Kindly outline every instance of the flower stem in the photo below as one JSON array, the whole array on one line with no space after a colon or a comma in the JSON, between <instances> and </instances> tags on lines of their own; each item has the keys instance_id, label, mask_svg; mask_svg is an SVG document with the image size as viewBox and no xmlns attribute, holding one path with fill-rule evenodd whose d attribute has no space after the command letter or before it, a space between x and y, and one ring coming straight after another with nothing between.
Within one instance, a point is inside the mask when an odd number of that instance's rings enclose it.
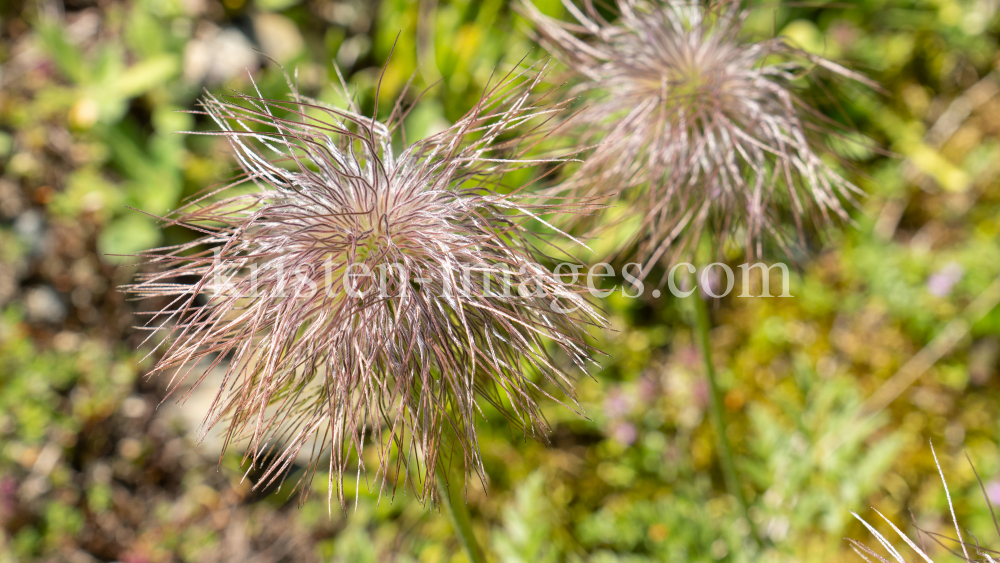
<instances>
[{"instance_id":1,"label":"flower stem","mask_svg":"<svg viewBox=\"0 0 1000 563\"><path fill-rule=\"evenodd\" d=\"M486 559L473 533L471 517L465 499L457 488L449 486L446 470L439 466L436 476L440 502L452 523L458 538L471 563L485 563Z\"/></svg>"},{"instance_id":2,"label":"flower stem","mask_svg":"<svg viewBox=\"0 0 1000 563\"><path fill-rule=\"evenodd\" d=\"M709 384L710 408L710 416L716 439L719 459L728 492L735 498L743 515L748 523L752 540L760 547L759 539L750 516L746 499L741 486L733 459L732 450L726 432L726 425L723 410L723 405L711 353L710 333L711 323L707 303L701 296L695 295L693 300L695 304L695 335L704 360L706 376Z\"/></svg>"}]
</instances>

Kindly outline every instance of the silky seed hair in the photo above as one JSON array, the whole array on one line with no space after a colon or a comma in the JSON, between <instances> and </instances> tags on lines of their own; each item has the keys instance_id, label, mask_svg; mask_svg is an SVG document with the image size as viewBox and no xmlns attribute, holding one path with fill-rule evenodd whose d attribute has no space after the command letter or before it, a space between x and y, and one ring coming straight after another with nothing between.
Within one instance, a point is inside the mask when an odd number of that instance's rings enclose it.
<instances>
[{"instance_id":1,"label":"silky seed hair","mask_svg":"<svg viewBox=\"0 0 1000 563\"><path fill-rule=\"evenodd\" d=\"M930 449L942 483L951 519L956 535L952 537L938 530L920 528L915 519L912 524L916 531L916 538L909 537L894 523L877 509L871 507L879 516L919 559L913 556L907 557L905 552L893 546L892 534L884 535L852 509L851 513L879 543L879 547L873 547L853 538L846 538L855 553L863 560L869 563L906 563L910 561L924 561L928 563L936 563L928 553L928 546L936 544L955 557L947 559L970 562L997 563L1000 559L1000 550L987 548L975 534L971 538L962 534L962 527L957 519L951 493L939 460L932 442L930 442ZM1000 538L1000 525L987 488L967 453L966 458L978 483L983 497L990 512L995 531ZM967 534L972 535L968 529Z\"/></svg>"},{"instance_id":2,"label":"silky seed hair","mask_svg":"<svg viewBox=\"0 0 1000 563\"><path fill-rule=\"evenodd\" d=\"M790 250L789 241L804 243L807 231L849 219L845 206L861 191L829 166L810 142L814 132L839 133L843 129L801 100L795 82L818 66L837 76L878 87L859 74L793 46L783 37L749 43L740 36L749 11L730 1L704 3L679 0L617 0L618 18L609 23L588 0L579 8L569 0L562 3L577 22L559 21L543 14L528 0L523 0L519 9L533 25L539 41L570 69L571 95L583 95L586 105L573 119L579 144L596 146L588 161L554 191L579 195L623 195L618 205L628 206L631 216L641 214L642 226L636 238L625 243L624 249L637 247L645 276L658 261L672 262L696 250L700 238L708 235L718 255L731 238L751 257L760 254L765 237Z\"/></svg>"},{"instance_id":3,"label":"silky seed hair","mask_svg":"<svg viewBox=\"0 0 1000 563\"><path fill-rule=\"evenodd\" d=\"M534 68L507 75L486 91L480 103L448 129L412 144L401 143L402 102L385 122L361 114L355 106L340 110L300 96L292 84L290 102L245 95L206 98L202 104L231 145L244 173L237 182L194 202L166 219L202 234L196 241L155 250L145 255L152 269L125 290L140 298L155 298L166 305L151 313L145 328L163 337L154 373L168 374L174 390L190 377L199 386L213 369L225 373L203 425L203 433L224 422L227 444L244 443L250 468L263 467L259 487L282 479L296 460L308 459L308 468L296 485L306 495L317 470L327 470L329 495L344 504L344 475L351 472L382 494L409 482L420 500L437 499L433 471L459 457L467 475L485 476L475 429L487 403L499 411L519 433L544 439L549 429L537 400L545 396L575 408L574 372L592 367L594 351L586 342L586 330L606 323L578 289L539 265L541 241L527 235L526 223L547 224L544 217L561 211L588 212L588 204L528 204L518 190L502 186L506 174L526 167L558 165L562 159L525 157L547 134L544 122L563 109L532 94L545 71ZM256 184L256 191L231 193L236 185Z\"/></svg>"}]
</instances>

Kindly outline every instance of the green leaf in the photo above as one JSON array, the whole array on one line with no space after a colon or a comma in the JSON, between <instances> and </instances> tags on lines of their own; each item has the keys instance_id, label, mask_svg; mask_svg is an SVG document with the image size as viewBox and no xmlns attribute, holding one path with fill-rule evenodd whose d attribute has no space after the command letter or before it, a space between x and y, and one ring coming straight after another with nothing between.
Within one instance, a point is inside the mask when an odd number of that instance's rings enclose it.
<instances>
[{"instance_id":1,"label":"green leaf","mask_svg":"<svg viewBox=\"0 0 1000 563\"><path fill-rule=\"evenodd\" d=\"M268 11L272 12L281 11L301 3L301 0L255 0L254 4L255 4L257 8L263 11Z\"/></svg>"},{"instance_id":2,"label":"green leaf","mask_svg":"<svg viewBox=\"0 0 1000 563\"><path fill-rule=\"evenodd\" d=\"M66 38L61 27L53 22L43 22L38 27L37 32L44 50L51 56L61 72L74 82L79 84L87 81L89 74L89 70L85 64L82 53L79 47L70 43Z\"/></svg>"},{"instance_id":3,"label":"green leaf","mask_svg":"<svg viewBox=\"0 0 1000 563\"><path fill-rule=\"evenodd\" d=\"M93 213L101 219L120 208L124 198L120 188L108 181L96 170L92 168L86 168L74 172L68 180L66 189L62 192L57 194L49 206L53 213L60 215L73 217L83 212Z\"/></svg>"},{"instance_id":4,"label":"green leaf","mask_svg":"<svg viewBox=\"0 0 1000 563\"><path fill-rule=\"evenodd\" d=\"M134 97L163 84L177 75L180 69L180 64L178 59L175 55L166 54L153 57L130 67L113 83L112 94L124 98Z\"/></svg>"},{"instance_id":5,"label":"green leaf","mask_svg":"<svg viewBox=\"0 0 1000 563\"><path fill-rule=\"evenodd\" d=\"M160 240L161 234L159 229L152 218L135 212L130 213L112 222L101 234L98 240L98 249L105 259L111 262L121 262L126 263L134 260L129 256L154 247Z\"/></svg>"}]
</instances>

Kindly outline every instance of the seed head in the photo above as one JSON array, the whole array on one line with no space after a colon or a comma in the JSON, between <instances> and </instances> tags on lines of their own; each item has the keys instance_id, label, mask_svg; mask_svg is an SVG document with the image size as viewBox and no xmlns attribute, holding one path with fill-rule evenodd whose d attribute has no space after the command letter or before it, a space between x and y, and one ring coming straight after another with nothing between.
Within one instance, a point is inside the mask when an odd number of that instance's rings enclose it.
<instances>
[{"instance_id":1,"label":"seed head","mask_svg":"<svg viewBox=\"0 0 1000 563\"><path fill-rule=\"evenodd\" d=\"M572 376L563 364L568 360L585 369L593 351L584 341L585 324L604 322L578 292L536 263L538 252L523 230L525 222L557 209L520 203L517 190L501 193L505 173L537 163L520 157L524 148L541 129L520 132L527 122L548 117L560 107L540 106L531 92L542 75L509 74L487 93L479 105L449 129L396 151L393 147L404 114L399 103L385 124L354 109L336 109L299 96L293 86L290 102L240 95L225 100L210 96L202 103L233 147L247 180L258 186L253 193L209 194L167 219L203 234L196 242L152 251L147 257L156 270L125 289L136 296L170 301L145 325L166 336L155 372L170 372L175 386L193 373L199 384L210 370L221 365L226 373L203 426L205 432L223 419L228 421L227 443L246 439L251 465L268 464L262 483L277 480L301 453L310 457L302 488L304 492L322 461L328 471L331 503L334 489L343 505L343 476L355 459L368 479L364 447L371 443L376 451L375 487L395 490L400 472L420 483L419 497L435 496L434 479L425 474L460 452L467 472L483 472L474 424L485 400L526 433L544 438L547 426L536 400L551 383L572 399Z\"/></svg>"},{"instance_id":2,"label":"seed head","mask_svg":"<svg viewBox=\"0 0 1000 563\"><path fill-rule=\"evenodd\" d=\"M583 11L563 1L578 23L570 24L545 16L528 0L524 0L521 11L533 22L542 42L569 67L577 82L573 92L586 92L590 98L575 118L582 140L597 145L589 160L557 190L583 194L608 194L623 191L644 217L638 252L646 261L644 276L656 261L692 251L705 230L717 233L715 243L719 250L729 236L743 233L747 253L759 252L763 234L784 244L782 215L790 214L800 241L808 226L848 218L842 202L860 191L826 164L808 142L807 127L832 123L804 104L796 95L793 84L808 68L819 66L841 76L871 84L868 80L838 65L789 45L783 37L747 43L739 35L748 13L735 2L705 3L680 0L616 0L620 15L613 24L600 15L590 0L586 0Z\"/></svg>"}]
</instances>

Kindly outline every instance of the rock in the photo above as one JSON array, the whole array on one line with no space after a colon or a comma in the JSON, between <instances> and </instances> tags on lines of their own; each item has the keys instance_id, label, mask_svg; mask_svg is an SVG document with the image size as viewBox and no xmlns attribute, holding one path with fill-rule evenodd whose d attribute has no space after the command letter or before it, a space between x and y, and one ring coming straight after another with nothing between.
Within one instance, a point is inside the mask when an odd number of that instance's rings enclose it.
<instances>
[{"instance_id":1,"label":"rock","mask_svg":"<svg viewBox=\"0 0 1000 563\"><path fill-rule=\"evenodd\" d=\"M26 206L27 202L18 184L8 179L0 179L0 218L13 218L22 212Z\"/></svg>"},{"instance_id":2,"label":"rock","mask_svg":"<svg viewBox=\"0 0 1000 563\"><path fill-rule=\"evenodd\" d=\"M14 222L14 230L16 234L29 249L29 254L36 255L42 250L44 239L46 235L45 222L44 216L42 212L36 209L30 209L20 214Z\"/></svg>"},{"instance_id":3,"label":"rock","mask_svg":"<svg viewBox=\"0 0 1000 563\"><path fill-rule=\"evenodd\" d=\"M255 35L263 53L281 63L287 62L302 52L304 48L304 41L295 23L290 19L281 15L272 13L260 13L255 16L253 20Z\"/></svg>"},{"instance_id":4,"label":"rock","mask_svg":"<svg viewBox=\"0 0 1000 563\"><path fill-rule=\"evenodd\" d=\"M27 291L25 301L26 313L29 321L36 322L42 322L56 324L60 323L66 318L67 312L66 308L57 292L49 286L40 286Z\"/></svg>"},{"instance_id":5,"label":"rock","mask_svg":"<svg viewBox=\"0 0 1000 563\"><path fill-rule=\"evenodd\" d=\"M221 84L241 73L257 70L259 64L258 57L246 35L234 28L220 29L206 22L199 27L195 38L188 43L184 55L184 77L188 82L212 85Z\"/></svg>"}]
</instances>

